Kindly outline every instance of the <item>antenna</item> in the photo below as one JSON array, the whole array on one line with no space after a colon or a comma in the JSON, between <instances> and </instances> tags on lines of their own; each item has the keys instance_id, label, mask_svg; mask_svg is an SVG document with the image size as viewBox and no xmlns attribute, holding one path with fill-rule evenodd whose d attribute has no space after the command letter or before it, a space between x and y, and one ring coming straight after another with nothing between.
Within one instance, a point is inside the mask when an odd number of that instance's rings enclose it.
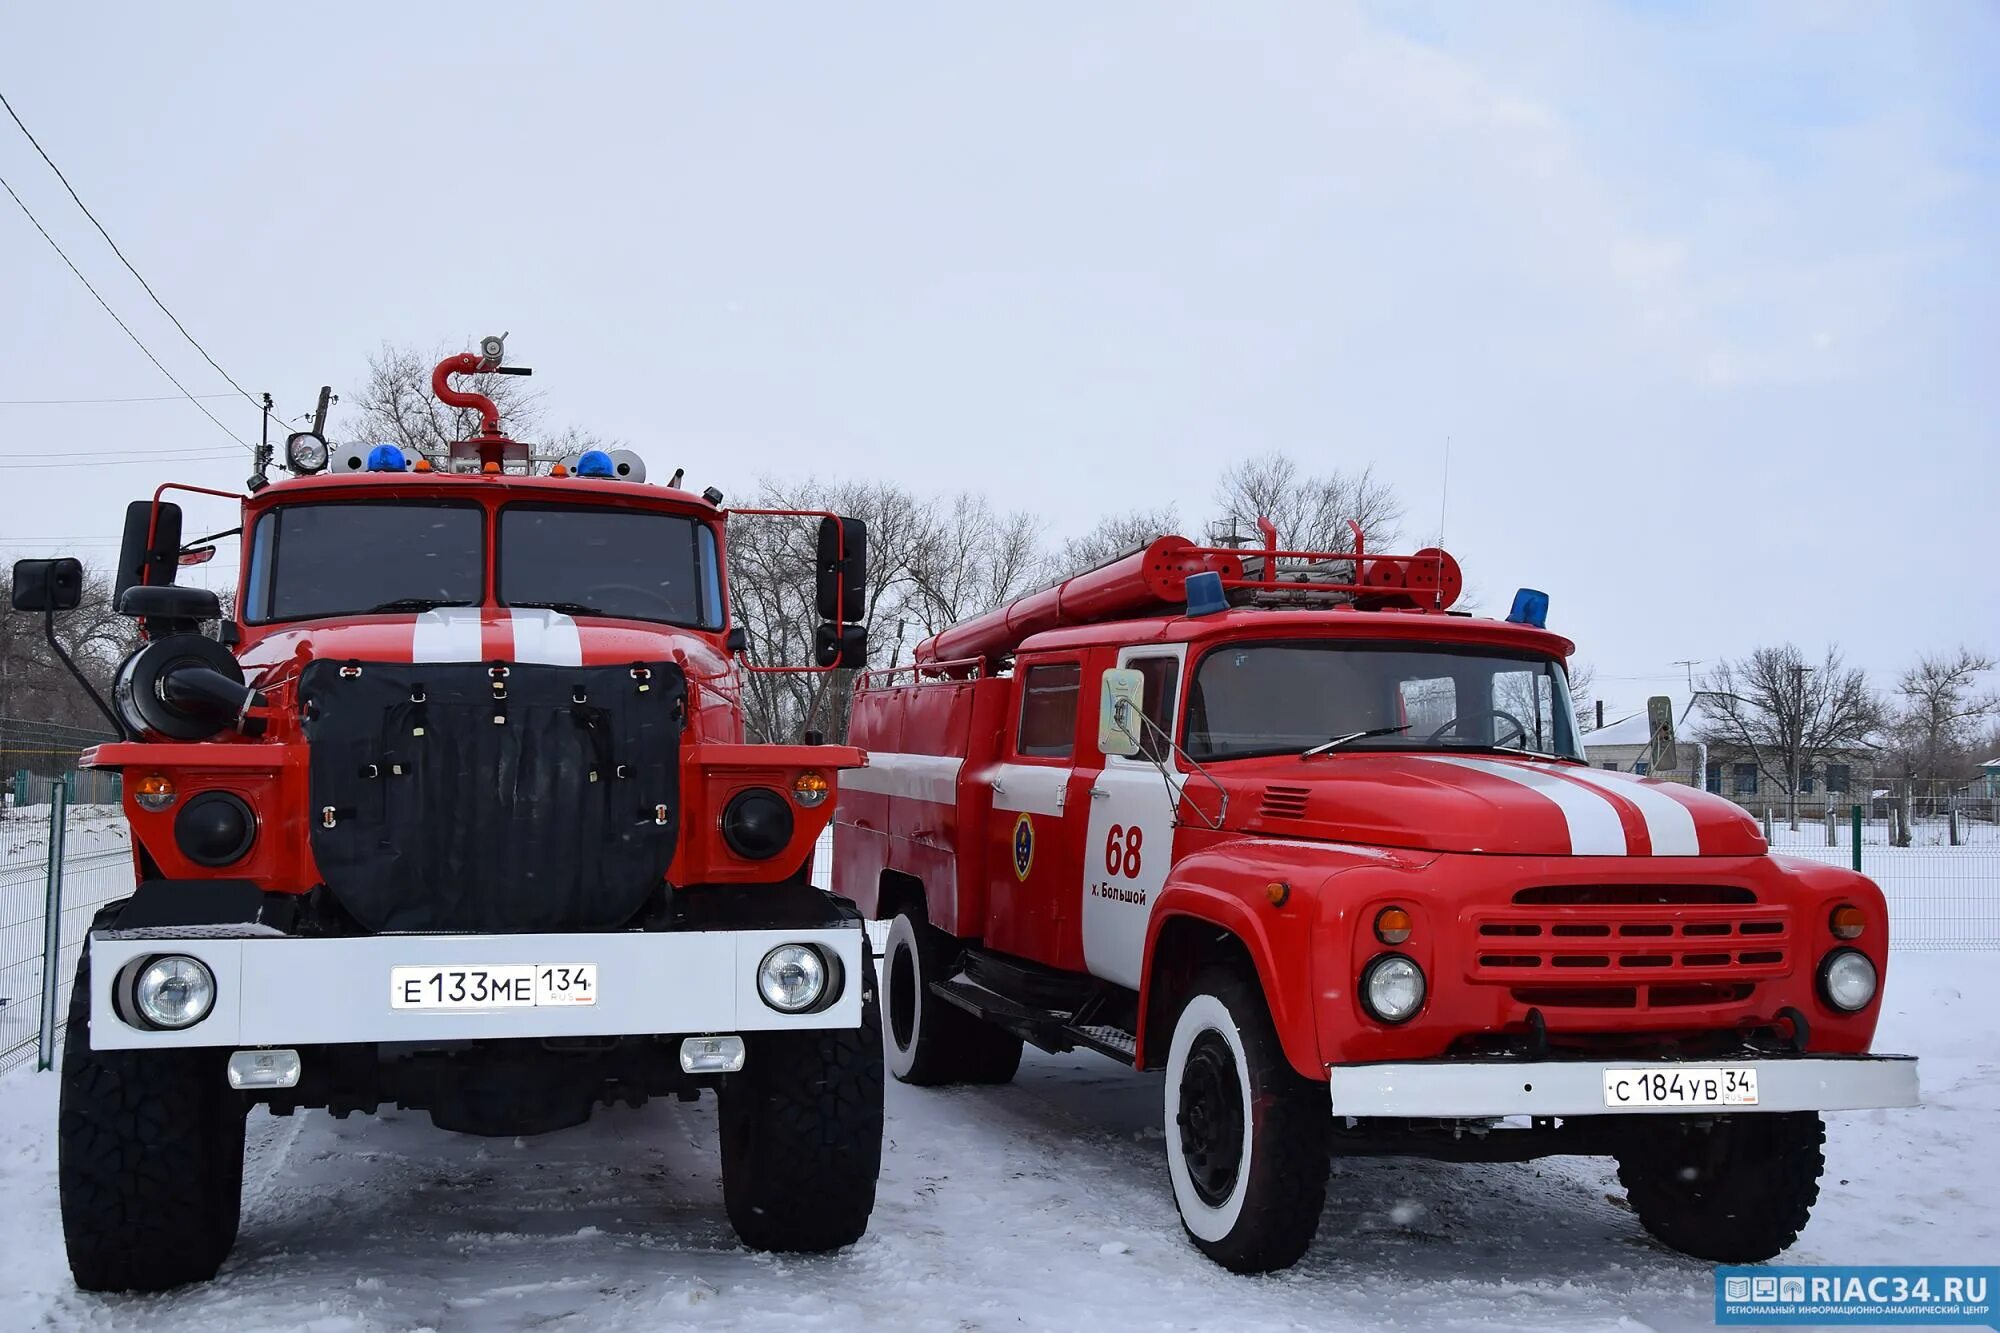
<instances>
[{"instance_id":1,"label":"antenna","mask_svg":"<svg viewBox=\"0 0 2000 1333\"><path fill-rule=\"evenodd\" d=\"M1686 669L1688 688L1691 694L1696 690L1692 675L1692 667L1703 663L1704 659L1675 659L1674 664L1681 665Z\"/></svg>"},{"instance_id":2,"label":"antenna","mask_svg":"<svg viewBox=\"0 0 2000 1333\"><path fill-rule=\"evenodd\" d=\"M1450 459L1451 455L1451 438L1448 434L1445 442L1440 507L1440 516L1436 544L1442 547L1444 539L1448 500Z\"/></svg>"}]
</instances>

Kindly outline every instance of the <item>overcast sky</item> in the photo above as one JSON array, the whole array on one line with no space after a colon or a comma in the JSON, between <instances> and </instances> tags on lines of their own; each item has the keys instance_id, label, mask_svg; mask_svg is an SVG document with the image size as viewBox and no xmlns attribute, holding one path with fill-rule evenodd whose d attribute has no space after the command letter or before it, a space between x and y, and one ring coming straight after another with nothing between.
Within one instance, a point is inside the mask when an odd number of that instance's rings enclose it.
<instances>
[{"instance_id":1,"label":"overcast sky","mask_svg":"<svg viewBox=\"0 0 2000 1333\"><path fill-rule=\"evenodd\" d=\"M1838 644L1882 679L1924 647L2000 646L1995 419L2000 419L2000 6L1931 5L1166 5L16 6L0 21L0 88L165 302L240 383L302 414L321 383L350 387L382 341L428 345L506 329L553 419L625 439L658 467L742 496L761 474L887 476L923 491L974 489L1070 535L1104 511L1172 502L1198 514L1232 459L1277 447L1316 467L1376 467L1406 498L1415 535L1438 528L1446 437L1453 440L1445 540L1494 609L1520 584L1542 587L1616 709L1680 679L1676 658L1716 660L1773 640ZM237 487L248 458L185 401L0 409L0 547L110 557L122 502L170 478ZM153 396L174 393L4 196L0 198L0 400ZM11 123L0 119L0 171L135 331L198 394L229 390L148 301ZM245 404L204 400L244 440L257 423ZM181 455L113 465L114 449Z\"/></svg>"}]
</instances>

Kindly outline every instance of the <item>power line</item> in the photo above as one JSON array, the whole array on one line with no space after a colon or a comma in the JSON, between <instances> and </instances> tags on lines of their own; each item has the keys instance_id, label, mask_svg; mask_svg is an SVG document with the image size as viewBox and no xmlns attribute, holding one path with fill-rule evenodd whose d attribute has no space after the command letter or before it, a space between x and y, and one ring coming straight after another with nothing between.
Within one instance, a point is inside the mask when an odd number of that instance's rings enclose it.
<instances>
[{"instance_id":1,"label":"power line","mask_svg":"<svg viewBox=\"0 0 2000 1333\"><path fill-rule=\"evenodd\" d=\"M239 446L249 450L254 448L237 437L182 384L138 337L81 272L4 178L0 176L0 188L4 188L31 223L56 252L70 270L133 342L160 371L196 408Z\"/></svg>"},{"instance_id":2,"label":"power line","mask_svg":"<svg viewBox=\"0 0 2000 1333\"><path fill-rule=\"evenodd\" d=\"M0 400L0 406L89 405L170 402L182 401L178 395L152 396ZM220 399L237 397L235 393L214 393L190 396L202 399Z\"/></svg>"},{"instance_id":3,"label":"power line","mask_svg":"<svg viewBox=\"0 0 2000 1333\"><path fill-rule=\"evenodd\" d=\"M242 397L253 405L261 408L262 403L233 379L228 373L188 331L124 254L108 232L81 199L62 171L42 147L4 95L0 92L0 104L56 176L77 206L92 223L117 257L181 334Z\"/></svg>"}]
</instances>

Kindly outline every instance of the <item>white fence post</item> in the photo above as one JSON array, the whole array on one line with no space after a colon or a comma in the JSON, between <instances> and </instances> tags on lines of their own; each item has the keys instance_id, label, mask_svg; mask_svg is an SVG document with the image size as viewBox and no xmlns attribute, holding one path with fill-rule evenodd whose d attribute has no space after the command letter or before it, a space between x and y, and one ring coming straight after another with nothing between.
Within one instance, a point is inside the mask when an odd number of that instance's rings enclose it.
<instances>
[{"instance_id":1,"label":"white fence post","mask_svg":"<svg viewBox=\"0 0 2000 1333\"><path fill-rule=\"evenodd\" d=\"M50 828L47 856L41 1008L37 1069L44 1071L52 1069L56 1028L61 926L61 896L68 787L66 781L60 778L52 784L50 799Z\"/></svg>"}]
</instances>

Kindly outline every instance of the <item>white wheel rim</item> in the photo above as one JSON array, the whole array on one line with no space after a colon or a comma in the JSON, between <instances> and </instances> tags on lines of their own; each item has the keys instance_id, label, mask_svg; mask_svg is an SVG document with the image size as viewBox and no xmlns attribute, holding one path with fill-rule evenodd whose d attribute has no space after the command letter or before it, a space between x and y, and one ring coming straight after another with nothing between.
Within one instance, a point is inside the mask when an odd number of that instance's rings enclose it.
<instances>
[{"instance_id":1,"label":"white wheel rim","mask_svg":"<svg viewBox=\"0 0 2000 1333\"><path fill-rule=\"evenodd\" d=\"M1198 994L1189 1001L1176 1024L1172 1038L1165 1075L1164 1122L1169 1170L1177 1205L1188 1230L1201 1239L1217 1243L1228 1236L1238 1221L1248 1188L1255 1123L1246 1056L1237 1024L1221 1000L1210 994ZM1190 1050L1201 1033L1213 1031L1230 1047L1239 1082L1243 1108L1243 1139L1235 1182L1230 1194L1218 1206L1206 1203L1196 1190L1183 1155L1178 1122L1180 1086Z\"/></svg>"},{"instance_id":2,"label":"white wheel rim","mask_svg":"<svg viewBox=\"0 0 2000 1333\"><path fill-rule=\"evenodd\" d=\"M916 943L914 927L907 916L898 915L893 922L886 941L883 985L886 993L884 1006L888 1020L884 1025L888 1035L888 1062L892 1073L899 1078L906 1078L913 1067L923 1019L925 980ZM908 1046L899 1043L894 1013L895 975L899 952L907 952L912 979Z\"/></svg>"}]
</instances>

